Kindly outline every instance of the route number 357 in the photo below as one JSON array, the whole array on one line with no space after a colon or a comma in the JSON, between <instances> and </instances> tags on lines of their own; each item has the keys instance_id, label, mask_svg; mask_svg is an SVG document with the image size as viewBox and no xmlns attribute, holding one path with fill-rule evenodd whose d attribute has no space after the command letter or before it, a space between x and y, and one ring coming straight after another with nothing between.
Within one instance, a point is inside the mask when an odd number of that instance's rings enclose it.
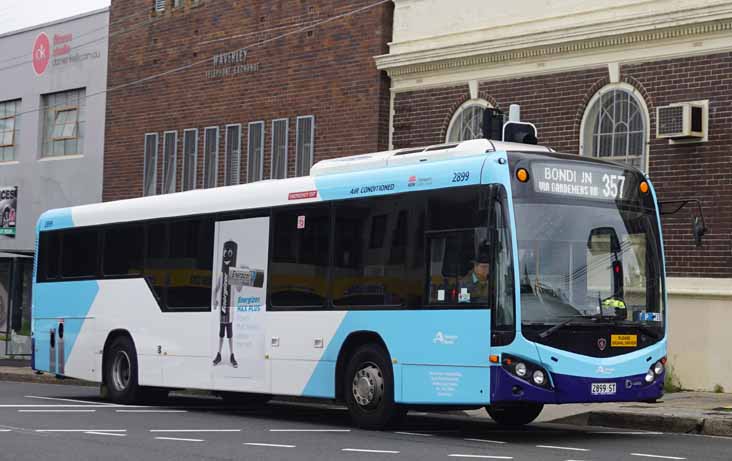
<instances>
[{"instance_id":1,"label":"route number 357","mask_svg":"<svg viewBox=\"0 0 732 461\"><path fill-rule=\"evenodd\" d=\"M608 198L617 199L622 199L623 195L625 176L619 175L615 175L603 174L602 180L604 184L603 193L604 197Z\"/></svg>"}]
</instances>

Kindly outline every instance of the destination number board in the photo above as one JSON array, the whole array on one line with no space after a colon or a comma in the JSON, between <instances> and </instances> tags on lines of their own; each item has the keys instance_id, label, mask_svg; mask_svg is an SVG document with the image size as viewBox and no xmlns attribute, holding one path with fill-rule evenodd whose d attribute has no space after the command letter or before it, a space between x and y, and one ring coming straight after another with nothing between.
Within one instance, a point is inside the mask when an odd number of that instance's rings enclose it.
<instances>
[{"instance_id":1,"label":"destination number board","mask_svg":"<svg viewBox=\"0 0 732 461\"><path fill-rule=\"evenodd\" d=\"M532 181L534 185L534 191L538 193L603 200L621 200L625 199L627 177L622 169L605 168L588 165L571 164L552 162L533 162L532 167Z\"/></svg>"}]
</instances>

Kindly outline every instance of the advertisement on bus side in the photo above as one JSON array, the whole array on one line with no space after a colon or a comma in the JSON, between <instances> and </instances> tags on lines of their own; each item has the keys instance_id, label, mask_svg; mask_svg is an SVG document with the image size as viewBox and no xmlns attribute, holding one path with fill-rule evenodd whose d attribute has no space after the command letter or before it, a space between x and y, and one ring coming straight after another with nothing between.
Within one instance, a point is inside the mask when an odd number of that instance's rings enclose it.
<instances>
[{"instance_id":1,"label":"advertisement on bus side","mask_svg":"<svg viewBox=\"0 0 732 461\"><path fill-rule=\"evenodd\" d=\"M212 362L214 385L219 388L235 387L242 390L256 390L266 384L263 358L265 353L265 325L266 275L269 229L269 218L252 218L217 223L214 268L215 277L212 304L214 308L215 338ZM246 389L240 387L244 382Z\"/></svg>"}]
</instances>

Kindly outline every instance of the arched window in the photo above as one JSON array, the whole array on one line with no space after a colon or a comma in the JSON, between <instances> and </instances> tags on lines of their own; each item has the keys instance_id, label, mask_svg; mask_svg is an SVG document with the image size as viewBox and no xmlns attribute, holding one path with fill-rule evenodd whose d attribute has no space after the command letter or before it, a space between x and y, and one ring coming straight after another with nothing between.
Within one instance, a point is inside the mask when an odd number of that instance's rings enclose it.
<instances>
[{"instance_id":1,"label":"arched window","mask_svg":"<svg viewBox=\"0 0 732 461\"><path fill-rule=\"evenodd\" d=\"M480 99L474 99L468 101L458 108L453 117L448 128L446 142L458 142L468 140L483 138L482 126L484 109L491 106L487 101Z\"/></svg>"},{"instance_id":2,"label":"arched window","mask_svg":"<svg viewBox=\"0 0 732 461\"><path fill-rule=\"evenodd\" d=\"M606 86L595 95L587 106L582 123L582 143L579 149L583 155L629 164L644 171L646 170L646 157L648 137L648 111L644 101L638 93L632 86L625 84L615 84Z\"/></svg>"}]
</instances>

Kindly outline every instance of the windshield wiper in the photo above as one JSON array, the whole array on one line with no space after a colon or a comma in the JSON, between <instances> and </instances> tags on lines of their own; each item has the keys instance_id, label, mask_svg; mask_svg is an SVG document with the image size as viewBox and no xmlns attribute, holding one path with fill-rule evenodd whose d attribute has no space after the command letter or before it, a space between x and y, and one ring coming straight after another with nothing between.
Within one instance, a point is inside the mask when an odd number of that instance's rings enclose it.
<instances>
[{"instance_id":1,"label":"windshield wiper","mask_svg":"<svg viewBox=\"0 0 732 461\"><path fill-rule=\"evenodd\" d=\"M571 324L579 319L592 320L594 325L601 325L624 326L637 329L655 340L661 339L659 338L663 337L645 325L635 324L625 324L621 321L604 316L596 315L579 315L567 319L539 333L540 338L545 339L557 331L566 326ZM586 321L580 324L588 324ZM603 322L596 322L599 320Z\"/></svg>"},{"instance_id":2,"label":"windshield wiper","mask_svg":"<svg viewBox=\"0 0 732 461\"><path fill-rule=\"evenodd\" d=\"M603 318L593 315L578 315L567 319L539 333L539 337L543 339L548 337L558 330L574 322L578 319L587 319L595 321Z\"/></svg>"}]
</instances>

